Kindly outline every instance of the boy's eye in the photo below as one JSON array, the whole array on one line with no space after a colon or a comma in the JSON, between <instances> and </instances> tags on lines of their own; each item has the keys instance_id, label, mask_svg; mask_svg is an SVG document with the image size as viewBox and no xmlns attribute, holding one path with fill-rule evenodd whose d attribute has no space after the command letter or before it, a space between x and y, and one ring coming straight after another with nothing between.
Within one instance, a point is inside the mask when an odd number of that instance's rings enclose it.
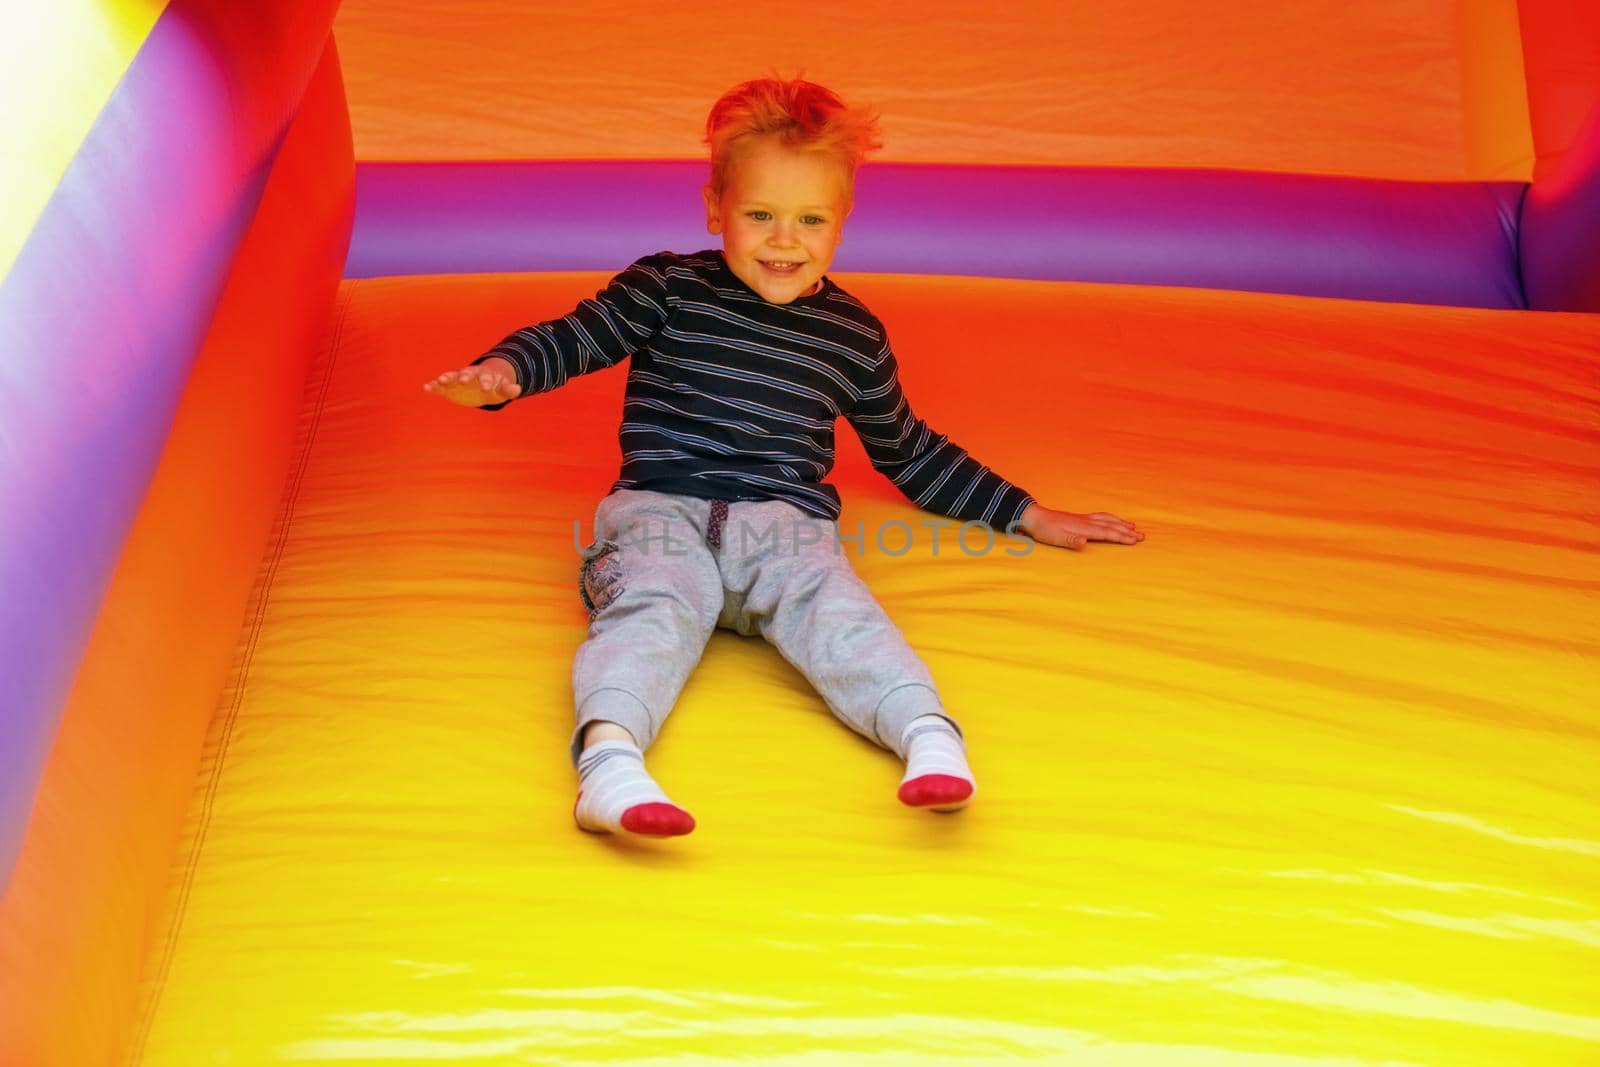
<instances>
[{"instance_id":1,"label":"boy's eye","mask_svg":"<svg viewBox=\"0 0 1600 1067\"><path fill-rule=\"evenodd\" d=\"M772 217L770 212L763 210L751 210L746 212L746 216L754 221L761 222L769 221ZM823 216L807 215L801 217L800 221L804 224L813 226L825 224L826 220Z\"/></svg>"}]
</instances>

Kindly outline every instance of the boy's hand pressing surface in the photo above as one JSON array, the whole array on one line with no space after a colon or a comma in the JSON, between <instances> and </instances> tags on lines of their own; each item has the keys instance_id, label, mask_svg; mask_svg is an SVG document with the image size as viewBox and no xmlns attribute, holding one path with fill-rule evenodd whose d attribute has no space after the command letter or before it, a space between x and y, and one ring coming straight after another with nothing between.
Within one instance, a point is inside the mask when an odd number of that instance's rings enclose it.
<instances>
[{"instance_id":1,"label":"boy's hand pressing surface","mask_svg":"<svg viewBox=\"0 0 1600 1067\"><path fill-rule=\"evenodd\" d=\"M517 382L515 371L509 361L496 357L477 365L443 373L423 386L423 391L434 393L463 406L479 406L503 403L520 395L521 389Z\"/></svg>"},{"instance_id":2,"label":"boy's hand pressing surface","mask_svg":"<svg viewBox=\"0 0 1600 1067\"><path fill-rule=\"evenodd\" d=\"M1109 513L1078 514L1052 510L1035 503L1029 505L1019 520L1019 530L1037 542L1080 550L1091 540L1136 544L1144 539L1144 534L1138 531L1134 524Z\"/></svg>"}]
</instances>

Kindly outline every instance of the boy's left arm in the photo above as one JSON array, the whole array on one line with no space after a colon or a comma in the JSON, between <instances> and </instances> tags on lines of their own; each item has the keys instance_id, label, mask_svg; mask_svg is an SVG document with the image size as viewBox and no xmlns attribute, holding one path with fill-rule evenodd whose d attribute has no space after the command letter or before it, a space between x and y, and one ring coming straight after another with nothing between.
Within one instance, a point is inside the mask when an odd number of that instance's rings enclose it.
<instances>
[{"instance_id":1,"label":"boy's left arm","mask_svg":"<svg viewBox=\"0 0 1600 1067\"><path fill-rule=\"evenodd\" d=\"M1080 550L1091 540L1136 544L1144 538L1133 524L1108 513L1077 514L1045 508L1030 495L974 459L967 452L914 414L900 384L895 356L885 340L873 373L847 417L859 436L871 462L919 507L963 521L981 521L1009 532L1016 529L1038 542Z\"/></svg>"}]
</instances>

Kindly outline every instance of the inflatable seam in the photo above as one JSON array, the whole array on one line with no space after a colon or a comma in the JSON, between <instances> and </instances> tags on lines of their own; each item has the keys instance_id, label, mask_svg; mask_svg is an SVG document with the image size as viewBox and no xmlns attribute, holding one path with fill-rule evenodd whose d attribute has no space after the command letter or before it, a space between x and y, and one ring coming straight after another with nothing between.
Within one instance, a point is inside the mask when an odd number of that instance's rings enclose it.
<instances>
[{"instance_id":1,"label":"inflatable seam","mask_svg":"<svg viewBox=\"0 0 1600 1067\"><path fill-rule=\"evenodd\" d=\"M1532 183L1524 183L1518 196L1513 216L1514 232L1512 242L1513 253L1512 258L1513 276L1517 289L1521 309L1531 309L1531 305L1524 274L1524 212L1532 187Z\"/></svg>"},{"instance_id":2,"label":"inflatable seam","mask_svg":"<svg viewBox=\"0 0 1600 1067\"><path fill-rule=\"evenodd\" d=\"M136 1067L142 1061L150 1030L168 978L206 837L228 750L265 618L274 580L282 560L305 475L325 407L345 325L357 283L350 283L341 290L332 328L316 369L309 375L307 393L315 396L302 409L302 422L280 508L274 524L262 571L254 589L243 621L246 629L234 669L219 704L220 715L213 719L214 741L208 742L200 811L188 842L177 889L160 941L159 959L153 966L125 1062L128 1067Z\"/></svg>"}]
</instances>

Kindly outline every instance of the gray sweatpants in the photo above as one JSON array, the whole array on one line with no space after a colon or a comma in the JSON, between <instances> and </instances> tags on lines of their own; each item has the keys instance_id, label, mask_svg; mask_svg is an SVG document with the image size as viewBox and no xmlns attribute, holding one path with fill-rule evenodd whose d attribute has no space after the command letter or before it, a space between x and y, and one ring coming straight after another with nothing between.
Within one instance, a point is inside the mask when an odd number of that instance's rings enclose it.
<instances>
[{"instance_id":1,"label":"gray sweatpants","mask_svg":"<svg viewBox=\"0 0 1600 1067\"><path fill-rule=\"evenodd\" d=\"M627 727L643 750L653 742L714 629L719 625L749 637L759 633L810 681L834 715L857 732L904 757L899 741L906 725L920 715L944 713L930 673L854 571L837 540L837 526L781 501L721 502L644 490L616 490L599 502L595 517L595 541L584 550L579 586L591 617L588 635L576 655L572 674L578 721L571 748L576 763L585 725L601 719Z\"/></svg>"}]
</instances>

